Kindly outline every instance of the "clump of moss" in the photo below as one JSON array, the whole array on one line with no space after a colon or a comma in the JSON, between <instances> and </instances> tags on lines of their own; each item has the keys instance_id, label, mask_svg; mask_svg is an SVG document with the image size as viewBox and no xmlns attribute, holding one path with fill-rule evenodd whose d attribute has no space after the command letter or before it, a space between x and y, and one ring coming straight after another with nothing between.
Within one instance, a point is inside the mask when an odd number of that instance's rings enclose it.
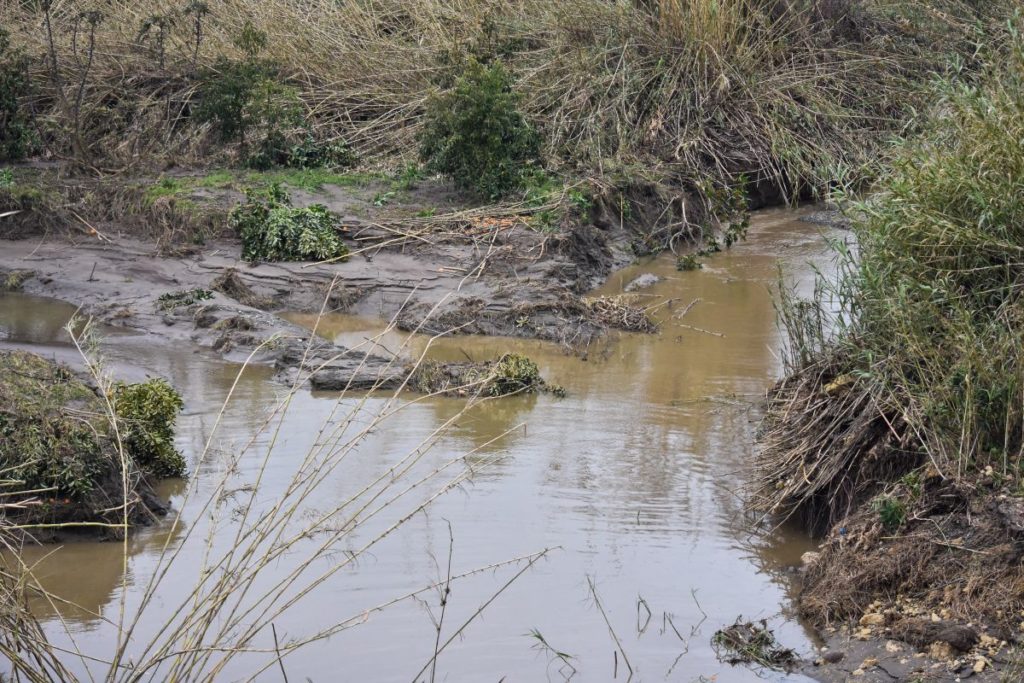
<instances>
[{"instance_id":1,"label":"clump of moss","mask_svg":"<svg viewBox=\"0 0 1024 683\"><path fill-rule=\"evenodd\" d=\"M149 479L185 475L185 461L173 445L174 424L183 402L179 394L163 380L115 385L113 398L119 431L115 434L103 401L96 391L65 366L24 351L0 352L0 481L8 501L20 504L4 513L19 524L95 522L119 523L122 500L127 496L130 506L129 517L137 517L143 500L150 499ZM118 447L117 433L127 459L128 477L122 477L122 449ZM122 489L127 478L129 491Z\"/></svg>"},{"instance_id":2,"label":"clump of moss","mask_svg":"<svg viewBox=\"0 0 1024 683\"><path fill-rule=\"evenodd\" d=\"M274 184L264 193L247 191L247 201L233 209L229 217L229 224L241 237L243 248L243 258L252 261L286 261L319 260L345 257L349 250L342 242L335 228L335 216L324 206L319 204L302 208L292 207L289 194L279 185Z\"/></svg>"}]
</instances>

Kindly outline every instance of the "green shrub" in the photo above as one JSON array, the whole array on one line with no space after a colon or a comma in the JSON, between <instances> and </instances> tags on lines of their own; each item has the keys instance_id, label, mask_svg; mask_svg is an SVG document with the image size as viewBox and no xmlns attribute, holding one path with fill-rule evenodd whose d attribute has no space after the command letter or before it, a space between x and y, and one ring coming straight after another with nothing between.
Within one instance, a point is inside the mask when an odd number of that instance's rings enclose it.
<instances>
[{"instance_id":1,"label":"green shrub","mask_svg":"<svg viewBox=\"0 0 1024 683\"><path fill-rule=\"evenodd\" d=\"M907 515L906 505L899 500L889 496L882 496L874 501L873 508L878 515L880 520L885 528L890 531L894 531L898 529L905 523Z\"/></svg>"},{"instance_id":2,"label":"green shrub","mask_svg":"<svg viewBox=\"0 0 1024 683\"><path fill-rule=\"evenodd\" d=\"M852 205L850 213L859 248L841 250L838 282L820 282L818 301L784 307L796 368L828 377L850 376L871 398L878 411L905 433L904 439L913 455L927 454L938 467L961 473L990 464L1007 473L1019 465L1024 444L1024 298L1020 295L1024 276L1024 57L1024 38L1012 30L1013 38L992 60L981 80L947 80L937 85L933 107L921 138L894 150L893 168L881 178L873 196ZM814 365L819 362L830 365L827 376Z\"/></svg>"},{"instance_id":3,"label":"green shrub","mask_svg":"<svg viewBox=\"0 0 1024 683\"><path fill-rule=\"evenodd\" d=\"M503 396L523 392L533 392L538 390L544 385L537 364L525 356L510 353L502 356L495 364L492 370L492 379L487 387L488 393L493 396Z\"/></svg>"},{"instance_id":4,"label":"green shrub","mask_svg":"<svg viewBox=\"0 0 1024 683\"><path fill-rule=\"evenodd\" d=\"M27 156L33 148L34 135L29 121L19 101L30 92L30 80L28 72L28 57L11 47L9 32L0 26L0 162L17 161Z\"/></svg>"},{"instance_id":5,"label":"green shrub","mask_svg":"<svg viewBox=\"0 0 1024 683\"><path fill-rule=\"evenodd\" d=\"M233 209L229 217L229 224L240 236L243 246L243 258L253 261L277 261L320 260L343 257L348 253L335 228L335 217L323 204L302 208L291 206L289 194L275 183L265 194L247 190L247 201Z\"/></svg>"},{"instance_id":6,"label":"green shrub","mask_svg":"<svg viewBox=\"0 0 1024 683\"><path fill-rule=\"evenodd\" d=\"M357 163L357 157L345 142L320 140L310 131L305 121L304 110L296 88L279 83L279 68L268 62L251 60L239 62L222 58L204 74L195 116L198 121L212 123L221 142L239 142L242 146L242 162L248 167L258 170L266 170L274 167L305 168L349 168Z\"/></svg>"},{"instance_id":7,"label":"green shrub","mask_svg":"<svg viewBox=\"0 0 1024 683\"><path fill-rule=\"evenodd\" d=\"M186 465L183 455L174 447L174 430L176 419L184 405L181 396L164 379L151 379L143 383L115 385L114 394L115 413L122 422L120 429L122 441L127 451L138 466L158 477L179 477L185 475Z\"/></svg>"},{"instance_id":8,"label":"green shrub","mask_svg":"<svg viewBox=\"0 0 1024 683\"><path fill-rule=\"evenodd\" d=\"M253 135L259 135L255 155L255 159L272 159L286 148L286 130L302 125L302 109L295 89L278 83L279 71L275 65L260 61L235 61L222 58L203 74L195 116L198 121L213 123L221 143L236 141L245 145Z\"/></svg>"},{"instance_id":9,"label":"green shrub","mask_svg":"<svg viewBox=\"0 0 1024 683\"><path fill-rule=\"evenodd\" d=\"M492 199L503 197L520 188L524 171L539 160L539 137L519 112L519 96L512 91L512 78L499 60L486 67L471 57L467 61L465 70L449 91L432 98L428 105L420 152L429 169L450 176L458 187Z\"/></svg>"},{"instance_id":10,"label":"green shrub","mask_svg":"<svg viewBox=\"0 0 1024 683\"><path fill-rule=\"evenodd\" d=\"M71 516L82 518L104 515L120 495L120 467L111 428L100 400L94 391L65 367L25 351L0 352L0 479L15 482L14 491L37 491L40 498L65 498L87 504ZM181 398L164 380L151 380L140 384L119 384L114 387L115 411L119 419L119 429L127 456L142 470L158 477L182 476L186 463L173 447L173 428L182 404ZM30 516L43 512L28 510Z\"/></svg>"},{"instance_id":11,"label":"green shrub","mask_svg":"<svg viewBox=\"0 0 1024 683\"><path fill-rule=\"evenodd\" d=\"M101 420L81 419L67 411L66 407L96 407L95 395L65 368L50 363L35 355L23 352L0 352L0 473L0 479L17 481L19 490L52 489L42 497L67 497L80 500L92 492L98 481L112 472L112 462L103 449L104 427Z\"/></svg>"}]
</instances>

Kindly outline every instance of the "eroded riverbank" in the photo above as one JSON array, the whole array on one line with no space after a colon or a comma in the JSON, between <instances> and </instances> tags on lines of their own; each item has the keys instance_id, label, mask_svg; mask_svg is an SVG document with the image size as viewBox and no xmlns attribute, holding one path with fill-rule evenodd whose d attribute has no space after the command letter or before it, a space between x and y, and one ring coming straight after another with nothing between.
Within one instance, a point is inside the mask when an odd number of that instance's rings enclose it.
<instances>
[{"instance_id":1,"label":"eroded riverbank","mask_svg":"<svg viewBox=\"0 0 1024 683\"><path fill-rule=\"evenodd\" d=\"M439 615L436 591L376 613L372 607L444 578L450 547L454 574L549 549L545 559L515 580L440 656L438 669L453 679L556 677L561 666L528 635L535 628L554 648L570 654L580 680L602 680L626 669L590 589L589 578L638 678L759 680L755 672L720 664L709 644L712 632L739 616L771 619L782 642L806 652L810 643L799 625L778 615L788 600L784 567L795 566L811 544L800 535L753 536L739 496L764 391L779 374L776 331L770 293L780 258L807 283L809 259L820 259L826 251L818 228L782 211L759 214L748 241L711 259L701 271L678 273L671 259L660 259L618 272L598 294L614 294L646 272L661 280L635 294L668 303L660 308L661 334L611 337L581 357L536 340L469 337L436 340L428 354L440 360L482 360L510 350L535 358L545 376L565 387L568 397L524 396L484 403L463 415L464 401L439 397L412 401L399 415L375 427L303 506L313 516L403 459L442 424L453 422L415 469L425 475L464 452L481 465L474 477L399 528L315 590L298 609L273 622L284 639L298 637L352 616L367 621L285 660L289 675L321 680L345 660L351 679L409 680L434 652L434 631L428 611ZM123 337L103 347L112 364L126 361L171 378L187 399L179 445L191 457L195 493L184 499L184 482L167 490L182 512L182 525L142 531L129 540L128 574L122 573L120 545L83 543L68 545L41 562L38 572L43 585L81 607L67 612L72 634L83 651L102 652L121 598L137 607L165 543L179 552L176 568L187 578L201 565L208 533L218 549L234 540L230 516L214 524L198 503L215 493L226 467L235 465L231 489L242 501L259 476L257 507L266 507L285 494L297 463L323 435L318 430L355 408L369 416L388 399L351 396L338 406L336 393L296 393L279 430L263 430L249 450L244 446L285 391L256 366L245 371L214 435L220 403L234 382L236 367L184 348L147 347L145 337ZM473 575L453 584L446 622L456 629L521 568L521 564ZM320 334L353 348L368 338L391 350L408 341L413 354L429 341L394 331L378 339L380 321L345 316L322 319ZM375 519L354 532L333 558L319 557L314 568L327 571L387 527ZM159 603L169 607L187 598L193 579L163 584ZM286 575L293 562L288 555L267 570L271 578ZM69 644L51 613L48 630L58 643ZM26 559L41 559L53 549L27 549ZM235 662L232 677L244 676L249 659ZM142 643L155 627L144 626L136 638ZM211 436L217 447L198 460ZM266 648L270 633L260 633L256 642Z\"/></svg>"}]
</instances>

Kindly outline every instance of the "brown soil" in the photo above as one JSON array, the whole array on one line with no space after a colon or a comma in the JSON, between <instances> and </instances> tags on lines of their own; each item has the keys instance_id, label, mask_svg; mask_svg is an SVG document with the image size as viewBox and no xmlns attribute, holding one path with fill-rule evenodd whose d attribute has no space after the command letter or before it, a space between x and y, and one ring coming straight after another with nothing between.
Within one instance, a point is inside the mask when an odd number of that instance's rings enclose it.
<instances>
[{"instance_id":1,"label":"brown soil","mask_svg":"<svg viewBox=\"0 0 1024 683\"><path fill-rule=\"evenodd\" d=\"M858 680L907 680L890 674L898 668L910 678L920 674L922 680L957 680L1016 667L1024 626L1024 503L1015 478L992 471L941 472L928 460L896 415L881 413L865 387L822 366L808 368L782 382L774 391L761 440L754 503L763 511L797 518L823 537L819 551L807 557L795 601L798 614L819 631L873 645L876 650L863 656L881 661L888 653L901 652L878 677ZM846 674L858 668L858 662L846 661ZM822 661L825 670L839 664ZM821 680L847 680L825 676Z\"/></svg>"},{"instance_id":2,"label":"brown soil","mask_svg":"<svg viewBox=\"0 0 1024 683\"><path fill-rule=\"evenodd\" d=\"M65 184L42 179L46 199L0 224L0 281L17 271L18 287L27 293L69 301L101 321L141 332L168 343L187 341L238 362L255 353L253 361L274 364L289 381L298 372L319 372L324 386L392 386L403 373L400 360L352 353L322 340L310 340L309 332L278 317L277 312L344 312L395 319L401 328L439 334L481 334L539 338L554 341L581 352L608 329L654 330L643 310L627 301L588 300L580 295L628 260L626 229L605 219L606 230L590 225L565 225L553 233L532 228L529 215L461 204L447 185L426 181L382 203L382 186L347 187L325 186L317 192L293 191L294 204L323 203L340 216L342 233L353 254L345 263L244 263L238 240L214 227L240 195L235 189L197 189L186 196L144 201L140 194L155 181L124 181L119 185L97 182L88 193L83 180ZM200 290L210 291L213 297L166 309L159 297ZM436 218L416 217L426 206L442 211Z\"/></svg>"}]
</instances>

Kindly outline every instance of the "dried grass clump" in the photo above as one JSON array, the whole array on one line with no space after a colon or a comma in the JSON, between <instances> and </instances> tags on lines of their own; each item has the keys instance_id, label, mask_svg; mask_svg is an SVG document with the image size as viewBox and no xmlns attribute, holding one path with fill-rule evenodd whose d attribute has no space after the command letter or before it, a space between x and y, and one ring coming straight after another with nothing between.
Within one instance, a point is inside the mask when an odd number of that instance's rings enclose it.
<instances>
[{"instance_id":1,"label":"dried grass clump","mask_svg":"<svg viewBox=\"0 0 1024 683\"><path fill-rule=\"evenodd\" d=\"M901 148L877 195L857 205L854 223L860 253L842 252L839 278L807 303L784 296L779 306L788 335L789 376L773 391L758 457L754 503L768 513L800 517L813 531L829 531L820 558L809 567L800 603L805 613L819 623L856 617L873 600L910 599L926 609L948 610L954 618L1011 628L1024 604L1020 550L1024 545L1024 355L1024 156L1024 43L1014 23L1012 42L986 54L989 62L981 83L948 82L939 86L933 115L923 138Z\"/></svg>"},{"instance_id":2,"label":"dried grass clump","mask_svg":"<svg viewBox=\"0 0 1024 683\"><path fill-rule=\"evenodd\" d=\"M595 319L602 324L614 329L632 332L651 333L657 331L657 324L649 317L647 309L635 305L633 297L627 296L602 296L582 301Z\"/></svg>"},{"instance_id":3,"label":"dried grass clump","mask_svg":"<svg viewBox=\"0 0 1024 683\"><path fill-rule=\"evenodd\" d=\"M843 178L860 178L874 164L880 141L901 130L920 101L918 87L954 53L970 65L977 36L997 32L1015 2L946 0L938 5L907 0L775 0L636 2L518 0L506 3L477 0L356 3L225 0L215 5L158 0L120 4L2 1L0 13L33 60L38 91L27 102L41 124L47 148L89 170L114 171L164 160L196 161L207 157L212 129L191 119L200 104L201 77L222 59L240 63L258 56L296 96L306 119L301 127L319 141L347 141L362 159L411 162L431 95L451 89L468 57L488 65L501 61L516 78L514 88L527 121L539 130L547 164L567 171L620 179L639 176L666 182L676 200L687 197L683 190L738 184L743 173L757 195L785 196ZM675 206L669 221L687 222L698 207Z\"/></svg>"}]
</instances>

